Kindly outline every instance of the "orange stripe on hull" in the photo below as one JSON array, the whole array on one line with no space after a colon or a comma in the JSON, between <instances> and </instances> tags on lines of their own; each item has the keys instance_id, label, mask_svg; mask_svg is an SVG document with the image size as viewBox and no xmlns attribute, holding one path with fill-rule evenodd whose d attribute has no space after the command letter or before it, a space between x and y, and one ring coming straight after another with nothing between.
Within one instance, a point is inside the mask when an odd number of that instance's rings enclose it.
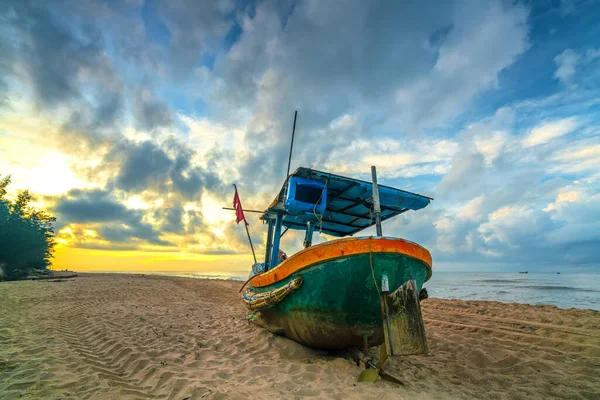
<instances>
[{"instance_id":1,"label":"orange stripe on hull","mask_svg":"<svg viewBox=\"0 0 600 400\"><path fill-rule=\"evenodd\" d=\"M254 287L263 287L277 282L304 268L308 267L316 263L345 256L362 254L371 252L376 253L394 253L406 255L424 262L428 267L428 275L425 282L431 277L432 261L431 255L428 250L415 243L398 238L376 237L355 237L339 239L316 245L303 250L295 254L271 270L253 277L247 283Z\"/></svg>"}]
</instances>

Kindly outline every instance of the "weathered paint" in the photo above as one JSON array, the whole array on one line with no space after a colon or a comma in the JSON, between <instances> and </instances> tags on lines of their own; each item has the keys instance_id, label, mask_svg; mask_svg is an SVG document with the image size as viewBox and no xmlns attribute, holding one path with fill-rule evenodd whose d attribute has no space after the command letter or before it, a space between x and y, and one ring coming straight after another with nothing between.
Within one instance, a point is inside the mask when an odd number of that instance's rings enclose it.
<instances>
[{"instance_id":1,"label":"weathered paint","mask_svg":"<svg viewBox=\"0 0 600 400\"><path fill-rule=\"evenodd\" d=\"M429 251L415 243L398 238L382 237L369 237L353 237L334 240L307 248L295 254L274 268L265 273L255 276L247 283L254 287L263 287L280 281L287 278L292 274L320 262L347 256L374 253L390 253L408 256L421 261L427 266L427 274L425 281L429 279L431 275L432 260Z\"/></svg>"},{"instance_id":2,"label":"weathered paint","mask_svg":"<svg viewBox=\"0 0 600 400\"><path fill-rule=\"evenodd\" d=\"M356 249L362 246L341 246L345 254L331 258L321 259L315 258L316 262L294 270L286 277L272 284L261 287L254 287L256 292L269 291L287 283L291 279L302 275L304 282L303 286L297 291L289 295L284 301L261 313L267 323L283 328L287 337L313 348L338 349L364 345L364 333L369 333L368 342L370 346L382 344L383 340L382 319L379 292L383 273L387 275L390 291L394 291L407 281L415 279L419 290L431 273L431 266L423 260L397 251L376 251L378 244L389 243L380 239L362 240L353 238L356 244L372 242L373 252L347 254L349 248ZM430 254L426 250L409 242L403 242L421 249Z\"/></svg>"}]
</instances>

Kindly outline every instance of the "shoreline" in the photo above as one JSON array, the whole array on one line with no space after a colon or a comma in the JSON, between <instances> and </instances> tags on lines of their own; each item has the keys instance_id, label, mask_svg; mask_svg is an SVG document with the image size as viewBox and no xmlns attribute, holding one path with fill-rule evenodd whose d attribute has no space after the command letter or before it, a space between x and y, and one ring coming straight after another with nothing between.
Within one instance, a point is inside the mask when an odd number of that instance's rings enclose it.
<instances>
[{"instance_id":1,"label":"shoreline","mask_svg":"<svg viewBox=\"0 0 600 400\"><path fill-rule=\"evenodd\" d=\"M562 309L549 305L534 306L486 301L427 299L421 302L430 354L393 358L385 369L406 383L400 386L382 381L357 383L356 379L362 369L356 366L349 352L328 352L309 349L283 337L275 336L247 322L248 312L239 297L238 290L243 282L221 279L191 279L158 275L107 273L78 273L77 277L60 281L19 281L0 284L0 392L3 399L74 398L162 398L185 399L247 398L250 393L259 393L261 397L288 398L308 397L341 399L378 398L456 399L469 398L600 398L600 377L596 374L600 359L600 313L594 310Z\"/></svg>"},{"instance_id":2,"label":"shoreline","mask_svg":"<svg viewBox=\"0 0 600 400\"><path fill-rule=\"evenodd\" d=\"M129 275L136 276L155 276L190 279L197 280L222 281L231 282L237 282L244 283L247 279L235 277L224 278L219 276L204 275L192 276L184 274L157 273L155 272L120 272L116 271L90 272L81 272L66 270L59 271L51 270L55 272L61 272L74 273L80 275L112 275L125 276ZM586 310L600 312L600 309L577 307L561 307L555 304L543 303L534 303L494 300L496 299L478 299L455 297L438 297L430 296L429 299L433 299L455 301L480 302L485 302L498 303L502 305L511 305L515 304L519 305L538 306L547 306L554 307L560 310Z\"/></svg>"}]
</instances>

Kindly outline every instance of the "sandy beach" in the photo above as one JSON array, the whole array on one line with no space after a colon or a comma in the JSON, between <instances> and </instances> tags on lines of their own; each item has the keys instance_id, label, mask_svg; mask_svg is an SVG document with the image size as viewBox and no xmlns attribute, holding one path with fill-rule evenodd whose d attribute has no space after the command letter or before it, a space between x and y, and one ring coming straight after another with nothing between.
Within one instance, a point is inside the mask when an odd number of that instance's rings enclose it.
<instances>
[{"instance_id":1,"label":"sandy beach","mask_svg":"<svg viewBox=\"0 0 600 400\"><path fill-rule=\"evenodd\" d=\"M309 398L417 398L421 399L476 398L490 399L543 398L600 399L600 313L595 311L492 302L427 299L422 304L430 350L430 355L401 357L393 360L387 370L405 382L404 386L380 381L373 383L355 383L360 370L347 352L335 353L310 350L283 337L275 336L247 322L247 312L237 294L242 282L135 275L101 274L81 274L76 278L60 282L44 281L0 283L0 399L126 399Z\"/></svg>"}]
</instances>

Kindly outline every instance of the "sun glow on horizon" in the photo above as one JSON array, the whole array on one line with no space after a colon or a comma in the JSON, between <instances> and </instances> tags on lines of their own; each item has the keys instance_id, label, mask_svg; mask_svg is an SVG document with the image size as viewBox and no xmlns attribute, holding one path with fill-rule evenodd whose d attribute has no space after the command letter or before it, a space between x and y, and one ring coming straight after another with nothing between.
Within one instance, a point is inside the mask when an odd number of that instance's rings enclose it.
<instances>
[{"instance_id":1,"label":"sun glow on horizon","mask_svg":"<svg viewBox=\"0 0 600 400\"><path fill-rule=\"evenodd\" d=\"M132 251L102 250L64 247L57 249L52 269L57 270L65 269L82 272L105 271L178 271L207 273L213 271L236 272L249 270L252 263L252 255L210 255L179 252L146 252L139 250Z\"/></svg>"}]
</instances>

